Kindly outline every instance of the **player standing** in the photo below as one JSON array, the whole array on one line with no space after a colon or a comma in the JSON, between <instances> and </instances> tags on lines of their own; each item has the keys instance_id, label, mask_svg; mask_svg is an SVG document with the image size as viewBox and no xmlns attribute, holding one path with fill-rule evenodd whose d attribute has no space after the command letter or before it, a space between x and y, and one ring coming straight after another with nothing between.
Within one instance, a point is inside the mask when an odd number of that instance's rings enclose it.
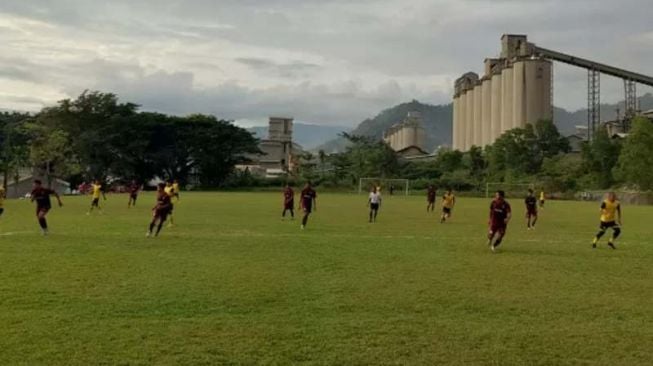
<instances>
[{"instance_id":1,"label":"player standing","mask_svg":"<svg viewBox=\"0 0 653 366\"><path fill-rule=\"evenodd\" d=\"M538 218L537 200L532 189L528 189L528 195L525 199L526 213L527 225L527 229L530 230L534 229Z\"/></svg>"},{"instance_id":2,"label":"player standing","mask_svg":"<svg viewBox=\"0 0 653 366\"><path fill-rule=\"evenodd\" d=\"M175 193L174 186L172 180L170 180L165 183L164 188L164 192L171 198L173 197ZM169 226L171 227L174 226L174 215L173 217L174 206L171 200L170 201L170 206L169 210L168 215L170 218L170 222Z\"/></svg>"},{"instance_id":3,"label":"player standing","mask_svg":"<svg viewBox=\"0 0 653 366\"><path fill-rule=\"evenodd\" d=\"M445 221L451 217L453 209L455 205L456 200L452 190L450 189L443 195L442 208L442 212L441 219L440 223L444 223Z\"/></svg>"},{"instance_id":4,"label":"player standing","mask_svg":"<svg viewBox=\"0 0 653 366\"><path fill-rule=\"evenodd\" d=\"M501 243L506 234L507 226L511 218L511 206L505 199L505 195L504 191L500 190L496 192L495 197L490 206L490 225L488 237L488 245L493 252Z\"/></svg>"},{"instance_id":5,"label":"player standing","mask_svg":"<svg viewBox=\"0 0 653 366\"><path fill-rule=\"evenodd\" d=\"M368 205L370 208L369 219L369 223L376 222L376 220L381 203L382 200L380 192L377 191L376 187L372 187L372 191L370 192L368 201Z\"/></svg>"},{"instance_id":6,"label":"player standing","mask_svg":"<svg viewBox=\"0 0 653 366\"><path fill-rule=\"evenodd\" d=\"M433 185L429 185L427 191L427 212L433 212L434 210L437 193L436 189Z\"/></svg>"},{"instance_id":7,"label":"player standing","mask_svg":"<svg viewBox=\"0 0 653 366\"><path fill-rule=\"evenodd\" d=\"M129 209L132 205L133 206L135 207L139 192L141 187L140 186L135 180L132 180L131 184L129 186L129 196L128 207Z\"/></svg>"},{"instance_id":8,"label":"player standing","mask_svg":"<svg viewBox=\"0 0 653 366\"><path fill-rule=\"evenodd\" d=\"M284 208L282 214L282 220L284 220L287 211L290 211L291 219L294 220L294 192L290 185L291 184L286 184L285 188L283 192L284 202L283 200Z\"/></svg>"},{"instance_id":9,"label":"player standing","mask_svg":"<svg viewBox=\"0 0 653 366\"><path fill-rule=\"evenodd\" d=\"M94 208L97 208L102 214L102 210L99 204L100 197L102 196L104 200L106 200L106 196L103 190L102 189L102 185L99 180L95 180L92 184L91 188L92 190L92 201L91 206L88 212L87 211L87 215L90 215Z\"/></svg>"},{"instance_id":10,"label":"player standing","mask_svg":"<svg viewBox=\"0 0 653 366\"><path fill-rule=\"evenodd\" d=\"M56 198L60 207L64 206L59 195L55 191L48 188L43 187L41 180L35 180L34 183L33 189L31 193L31 202L36 201L36 213L39 224L42 230L43 235L48 235L48 227L46 219L47 214L51 208L51 204L50 195L54 195Z\"/></svg>"},{"instance_id":11,"label":"player standing","mask_svg":"<svg viewBox=\"0 0 653 366\"><path fill-rule=\"evenodd\" d=\"M146 235L148 237L152 237L154 227L158 224L156 232L155 231L154 236L158 236L168 216L172 210L172 205L171 198L170 194L165 191L166 185L163 183L159 183L157 187L157 202L153 210L153 218L149 226L149 229Z\"/></svg>"},{"instance_id":12,"label":"player standing","mask_svg":"<svg viewBox=\"0 0 653 366\"><path fill-rule=\"evenodd\" d=\"M620 202L618 201L614 192L609 192L607 198L601 203L600 230L594 238L592 247L596 248L598 242L608 229L612 227L613 234L608 242L608 246L613 249L616 249L614 242L619 236L621 233L621 226L622 218Z\"/></svg>"},{"instance_id":13,"label":"player standing","mask_svg":"<svg viewBox=\"0 0 653 366\"><path fill-rule=\"evenodd\" d=\"M304 214L302 221L301 229L303 230L307 224L309 217L313 210L317 211L317 206L316 199L317 195L315 191L312 187L309 180L301 192L300 207L303 210Z\"/></svg>"},{"instance_id":14,"label":"player standing","mask_svg":"<svg viewBox=\"0 0 653 366\"><path fill-rule=\"evenodd\" d=\"M539 201L540 208L544 208L545 200L545 193L543 190L540 192Z\"/></svg>"}]
</instances>

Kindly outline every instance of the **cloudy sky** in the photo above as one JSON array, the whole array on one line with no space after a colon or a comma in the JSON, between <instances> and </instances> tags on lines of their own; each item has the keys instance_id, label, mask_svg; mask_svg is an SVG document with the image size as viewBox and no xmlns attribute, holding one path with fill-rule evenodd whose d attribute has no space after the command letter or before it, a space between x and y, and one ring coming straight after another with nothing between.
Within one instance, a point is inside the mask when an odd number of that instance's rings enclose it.
<instances>
[{"instance_id":1,"label":"cloudy sky","mask_svg":"<svg viewBox=\"0 0 653 366\"><path fill-rule=\"evenodd\" d=\"M0 0L0 109L36 110L89 88L117 93L122 99L139 103L145 109L177 114L197 112L210 113L247 125L261 123L269 115L286 115L315 124L352 125L395 104L413 99L435 104L451 102L453 80L466 71L481 71L483 58L498 55L502 33L525 33L538 45L653 75L653 29L651 0L231 0L111 0ZM555 104L572 110L586 105L586 73L582 70L555 64ZM602 101L613 102L623 98L622 81L603 77ZM652 90L639 86L640 93Z\"/></svg>"}]
</instances>

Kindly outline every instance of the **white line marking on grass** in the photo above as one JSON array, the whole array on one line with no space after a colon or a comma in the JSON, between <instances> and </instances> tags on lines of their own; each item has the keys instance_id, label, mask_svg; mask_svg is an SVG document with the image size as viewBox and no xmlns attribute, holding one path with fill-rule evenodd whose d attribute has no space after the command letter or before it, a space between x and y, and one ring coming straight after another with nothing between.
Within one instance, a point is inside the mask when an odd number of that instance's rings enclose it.
<instances>
[{"instance_id":1,"label":"white line marking on grass","mask_svg":"<svg viewBox=\"0 0 653 366\"><path fill-rule=\"evenodd\" d=\"M33 232L27 231L23 231L21 232L12 232L0 233L0 236L10 236L24 234L28 234Z\"/></svg>"}]
</instances>

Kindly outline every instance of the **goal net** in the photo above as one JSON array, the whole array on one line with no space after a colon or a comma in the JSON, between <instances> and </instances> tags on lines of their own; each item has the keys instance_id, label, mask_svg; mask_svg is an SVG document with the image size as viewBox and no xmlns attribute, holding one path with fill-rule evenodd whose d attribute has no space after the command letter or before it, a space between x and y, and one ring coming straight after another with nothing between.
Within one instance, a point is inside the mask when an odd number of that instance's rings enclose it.
<instances>
[{"instance_id":1,"label":"goal net","mask_svg":"<svg viewBox=\"0 0 653 366\"><path fill-rule=\"evenodd\" d=\"M371 188L375 186L381 189L382 194L393 195L393 194L400 195L409 195L409 188L410 184L408 179L398 179L376 178L360 178L358 190L359 194L369 192Z\"/></svg>"},{"instance_id":2,"label":"goal net","mask_svg":"<svg viewBox=\"0 0 653 366\"><path fill-rule=\"evenodd\" d=\"M508 198L520 198L524 197L528 194L528 190L532 189L538 198L540 193L544 189L543 185L535 183L511 183L491 182L487 182L486 185L486 191L485 193L487 198L492 197L497 190L503 190Z\"/></svg>"}]
</instances>

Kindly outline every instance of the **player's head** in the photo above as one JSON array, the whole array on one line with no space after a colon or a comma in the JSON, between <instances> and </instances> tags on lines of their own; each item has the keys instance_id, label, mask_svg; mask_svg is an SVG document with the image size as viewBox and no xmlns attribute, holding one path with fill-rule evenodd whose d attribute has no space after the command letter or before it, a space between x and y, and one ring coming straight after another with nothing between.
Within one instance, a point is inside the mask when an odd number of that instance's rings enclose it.
<instances>
[{"instance_id":1,"label":"player's head","mask_svg":"<svg viewBox=\"0 0 653 366\"><path fill-rule=\"evenodd\" d=\"M535 193L534 192L533 189L529 189L528 191L528 195L531 196Z\"/></svg>"},{"instance_id":2,"label":"player's head","mask_svg":"<svg viewBox=\"0 0 653 366\"><path fill-rule=\"evenodd\" d=\"M311 181L307 181L305 185L305 188L311 188L312 184Z\"/></svg>"},{"instance_id":3,"label":"player's head","mask_svg":"<svg viewBox=\"0 0 653 366\"><path fill-rule=\"evenodd\" d=\"M374 193L378 192L377 191L377 187L373 185L371 191Z\"/></svg>"},{"instance_id":4,"label":"player's head","mask_svg":"<svg viewBox=\"0 0 653 366\"><path fill-rule=\"evenodd\" d=\"M452 194L453 190L450 188L447 189L448 194Z\"/></svg>"},{"instance_id":5,"label":"player's head","mask_svg":"<svg viewBox=\"0 0 653 366\"><path fill-rule=\"evenodd\" d=\"M176 184L180 183L179 182L178 179L174 179L173 183Z\"/></svg>"},{"instance_id":6,"label":"player's head","mask_svg":"<svg viewBox=\"0 0 653 366\"><path fill-rule=\"evenodd\" d=\"M503 190L499 190L497 191L496 192L495 196L497 199L501 199L501 200L505 198L505 192Z\"/></svg>"},{"instance_id":7,"label":"player's head","mask_svg":"<svg viewBox=\"0 0 653 366\"><path fill-rule=\"evenodd\" d=\"M37 179L33 182L34 187L41 187L42 185L42 181Z\"/></svg>"},{"instance_id":8,"label":"player's head","mask_svg":"<svg viewBox=\"0 0 653 366\"><path fill-rule=\"evenodd\" d=\"M166 186L166 184L164 183L159 183L157 186L157 188L159 192L163 191Z\"/></svg>"},{"instance_id":9,"label":"player's head","mask_svg":"<svg viewBox=\"0 0 653 366\"><path fill-rule=\"evenodd\" d=\"M100 183L99 179L95 179L94 182L96 185L100 184Z\"/></svg>"},{"instance_id":10,"label":"player's head","mask_svg":"<svg viewBox=\"0 0 653 366\"><path fill-rule=\"evenodd\" d=\"M616 195L615 192L611 191L607 193L607 196L608 200L613 201L617 200L616 199Z\"/></svg>"},{"instance_id":11,"label":"player's head","mask_svg":"<svg viewBox=\"0 0 653 366\"><path fill-rule=\"evenodd\" d=\"M173 180L168 180L166 183L167 186L171 186L173 184L172 181Z\"/></svg>"}]
</instances>

